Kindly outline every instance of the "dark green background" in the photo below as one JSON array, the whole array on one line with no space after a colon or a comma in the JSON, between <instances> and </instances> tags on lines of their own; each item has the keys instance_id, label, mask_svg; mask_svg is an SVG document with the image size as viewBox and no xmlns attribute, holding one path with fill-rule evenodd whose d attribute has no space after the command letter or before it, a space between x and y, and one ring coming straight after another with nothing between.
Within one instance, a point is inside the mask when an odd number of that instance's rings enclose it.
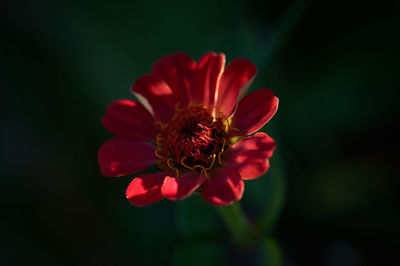
<instances>
[{"instance_id":1,"label":"dark green background","mask_svg":"<svg viewBox=\"0 0 400 266\"><path fill-rule=\"evenodd\" d=\"M292 266L398 265L400 245L399 176L399 89L400 5L398 1L205 1L43 1L5 1L0 4L1 40L0 44L1 126L0 137L1 265L263 265L278 259L279 253L272 242L240 253L231 246L227 232L215 209L196 195L176 203L165 201L143 208L132 207L124 197L124 190L133 177L107 178L100 174L97 163L97 151L101 143L112 137L99 123L110 101L122 98L134 99L128 90L134 80L150 71L152 63L163 55L177 51L188 52L195 60L208 51L224 52L228 62L238 57L245 57L257 64L259 73L251 89L270 87L280 99L279 110L271 122L263 129L277 141L277 150L271 161L271 170L260 179L247 182L242 204L253 222L264 216L262 224L274 227L271 234L279 243L284 264Z\"/></svg>"}]
</instances>

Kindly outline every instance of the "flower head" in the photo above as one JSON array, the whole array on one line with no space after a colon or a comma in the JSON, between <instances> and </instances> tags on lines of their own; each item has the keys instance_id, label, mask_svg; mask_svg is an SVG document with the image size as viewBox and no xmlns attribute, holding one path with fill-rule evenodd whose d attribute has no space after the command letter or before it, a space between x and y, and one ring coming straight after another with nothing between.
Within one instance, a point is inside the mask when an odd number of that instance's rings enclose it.
<instances>
[{"instance_id":1,"label":"flower head","mask_svg":"<svg viewBox=\"0 0 400 266\"><path fill-rule=\"evenodd\" d=\"M117 137L107 141L99 149L98 156L101 172L107 176L122 176L140 172L152 165L156 165L160 172L152 174L143 174L134 178L126 190L126 196L134 206L143 206L156 202L164 198L177 201L199 190L204 200L214 205L228 205L242 197L244 189L244 180L257 178L265 173L269 167L269 160L275 148L275 142L265 133L255 133L272 118L278 108L278 100L269 89L261 89L244 96L257 72L255 65L242 58L232 61L225 67L225 54L206 53L197 63L183 52L162 57L154 64L150 75L145 75L136 80L131 89L139 102L128 100L119 100L110 104L102 120L103 126Z\"/></svg>"}]
</instances>

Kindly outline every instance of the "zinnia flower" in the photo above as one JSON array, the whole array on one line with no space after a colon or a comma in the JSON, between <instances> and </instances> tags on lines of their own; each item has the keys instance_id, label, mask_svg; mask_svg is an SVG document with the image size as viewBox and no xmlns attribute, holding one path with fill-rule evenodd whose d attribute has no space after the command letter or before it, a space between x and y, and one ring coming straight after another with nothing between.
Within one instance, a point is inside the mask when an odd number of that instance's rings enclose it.
<instances>
[{"instance_id":1,"label":"zinnia flower","mask_svg":"<svg viewBox=\"0 0 400 266\"><path fill-rule=\"evenodd\" d=\"M204 200L212 205L228 205L242 197L244 189L244 180L254 179L264 174L269 169L269 160L276 146L274 141L265 133L255 133L272 118L278 108L278 100L269 89L261 89L244 96L257 72L256 66L246 59L240 58L231 62L225 67L225 54L207 53L196 63L191 57L183 53L177 53L160 58L153 66L151 74L140 77L131 87L131 91L139 101L119 100L110 104L102 121L105 128L117 137L107 141L99 149L98 156L101 172L107 176L122 176L140 172L154 164L161 172L141 174L133 179L126 190L126 196L133 205L142 206L154 203L164 198L171 200L182 199L199 190Z\"/></svg>"}]
</instances>

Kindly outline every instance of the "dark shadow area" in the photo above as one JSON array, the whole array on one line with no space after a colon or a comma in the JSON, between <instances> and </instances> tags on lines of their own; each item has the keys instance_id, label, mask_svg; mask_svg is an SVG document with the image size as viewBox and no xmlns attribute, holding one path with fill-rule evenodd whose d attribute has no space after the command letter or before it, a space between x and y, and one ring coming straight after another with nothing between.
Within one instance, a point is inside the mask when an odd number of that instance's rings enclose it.
<instances>
[{"instance_id":1,"label":"dark shadow area","mask_svg":"<svg viewBox=\"0 0 400 266\"><path fill-rule=\"evenodd\" d=\"M0 84L2 91L0 147L1 257L1 265L236 265L228 234L215 210L196 195L179 202L162 201L148 207L138 208L131 206L125 197L125 190L133 176L110 178L101 175L97 161L97 152L101 144L113 136L102 127L101 120L110 102L119 99L134 99L129 90L136 79L150 72L152 64L163 55L179 51L188 52L195 60L208 51L224 52L229 62L238 57L245 57L257 65L258 73L250 91L269 87L280 100L278 112L262 130L278 143L266 175L258 179L246 181L242 203L253 222L261 216L263 208L276 208L279 218L271 233L280 245L285 266L398 265L400 231L398 153L400 147L398 128L399 119L400 5L398 1L368 2L359 3L346 1L159 1L21 1L4 1L0 5ZM254 249L237 257L256 256L248 265L261 265L263 250ZM285 185L279 195L285 200L283 204L274 202L278 181ZM274 223L276 218L265 218Z\"/></svg>"}]
</instances>

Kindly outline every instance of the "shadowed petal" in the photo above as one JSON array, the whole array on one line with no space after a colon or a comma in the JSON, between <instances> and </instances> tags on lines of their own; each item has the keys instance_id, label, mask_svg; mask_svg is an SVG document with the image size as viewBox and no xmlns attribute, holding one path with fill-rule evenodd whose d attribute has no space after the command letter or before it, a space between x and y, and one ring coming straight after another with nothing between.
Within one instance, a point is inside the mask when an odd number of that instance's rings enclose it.
<instances>
[{"instance_id":1,"label":"shadowed petal","mask_svg":"<svg viewBox=\"0 0 400 266\"><path fill-rule=\"evenodd\" d=\"M166 82L173 92L178 101L181 105L181 107L186 107L189 102L192 101L191 90L191 84L195 71L196 67L196 63L191 57L184 53L178 52L173 54L165 56L155 62L152 69L152 74L158 77Z\"/></svg>"},{"instance_id":2,"label":"shadowed petal","mask_svg":"<svg viewBox=\"0 0 400 266\"><path fill-rule=\"evenodd\" d=\"M193 95L195 102L206 105L207 106L211 106L215 104L215 95L219 79L223 71L224 66L225 62L225 54L218 54L211 52L204 55L198 62L195 76L192 83Z\"/></svg>"},{"instance_id":3,"label":"shadowed petal","mask_svg":"<svg viewBox=\"0 0 400 266\"><path fill-rule=\"evenodd\" d=\"M100 165L100 169L103 175L115 177L118 176L122 176L139 172L145 169L151 165L157 162L158 158L154 154L156 147L148 143L142 142L132 141L115 138L107 141L101 146L98 152L98 161Z\"/></svg>"},{"instance_id":4,"label":"shadowed petal","mask_svg":"<svg viewBox=\"0 0 400 266\"><path fill-rule=\"evenodd\" d=\"M226 117L229 117L234 110L237 103L239 94L244 94L250 86L257 72L256 66L248 60L243 58L240 58L235 60L228 64L221 77L217 91L217 96L216 107L218 111L223 112Z\"/></svg>"},{"instance_id":5,"label":"shadowed petal","mask_svg":"<svg viewBox=\"0 0 400 266\"><path fill-rule=\"evenodd\" d=\"M126 196L132 205L139 206L143 206L151 204L156 202L164 198L161 192L161 187L163 183L165 177L174 173L168 172L160 172L162 173L148 174L144 174L140 176L133 179L129 185L126 191Z\"/></svg>"},{"instance_id":6,"label":"shadowed petal","mask_svg":"<svg viewBox=\"0 0 400 266\"><path fill-rule=\"evenodd\" d=\"M247 95L239 102L238 107L233 118L231 126L240 130L234 135L245 136L251 134L257 131L263 127L273 116L277 110L279 101L277 97L275 97L272 91L268 89L261 89L253 92Z\"/></svg>"},{"instance_id":7,"label":"shadowed petal","mask_svg":"<svg viewBox=\"0 0 400 266\"><path fill-rule=\"evenodd\" d=\"M205 180L205 176L203 174L199 174L195 172L191 172L177 177L173 177L167 176L164 181L162 188L162 194L166 197L171 200L178 200L186 197L193 193L203 182Z\"/></svg>"},{"instance_id":8,"label":"shadowed petal","mask_svg":"<svg viewBox=\"0 0 400 266\"><path fill-rule=\"evenodd\" d=\"M243 194L244 188L244 184L239 175L237 170L229 168L218 168L214 174L207 180L203 183L203 187L201 193L204 200L209 203L215 205L229 205L235 201L240 200Z\"/></svg>"},{"instance_id":9,"label":"shadowed petal","mask_svg":"<svg viewBox=\"0 0 400 266\"><path fill-rule=\"evenodd\" d=\"M155 121L151 114L139 103L129 100L118 100L113 102L108 106L106 114L101 120L104 127L116 136L124 139L135 140L141 140L154 141L157 133L157 129L155 125Z\"/></svg>"},{"instance_id":10,"label":"shadowed petal","mask_svg":"<svg viewBox=\"0 0 400 266\"><path fill-rule=\"evenodd\" d=\"M169 122L171 118L175 112L175 106L177 102L173 93L171 89L164 81L157 77L153 75L145 75L136 80L136 81L131 88L132 92L145 107L148 108L149 112L152 113L157 121Z\"/></svg>"},{"instance_id":11,"label":"shadowed petal","mask_svg":"<svg viewBox=\"0 0 400 266\"><path fill-rule=\"evenodd\" d=\"M269 166L269 159L272 155L276 145L273 139L266 134L261 132L259 132L252 136L247 137L235 144L230 148L224 161L224 165L230 168L235 168L239 173L242 179L254 179L264 174L268 170Z\"/></svg>"}]
</instances>

